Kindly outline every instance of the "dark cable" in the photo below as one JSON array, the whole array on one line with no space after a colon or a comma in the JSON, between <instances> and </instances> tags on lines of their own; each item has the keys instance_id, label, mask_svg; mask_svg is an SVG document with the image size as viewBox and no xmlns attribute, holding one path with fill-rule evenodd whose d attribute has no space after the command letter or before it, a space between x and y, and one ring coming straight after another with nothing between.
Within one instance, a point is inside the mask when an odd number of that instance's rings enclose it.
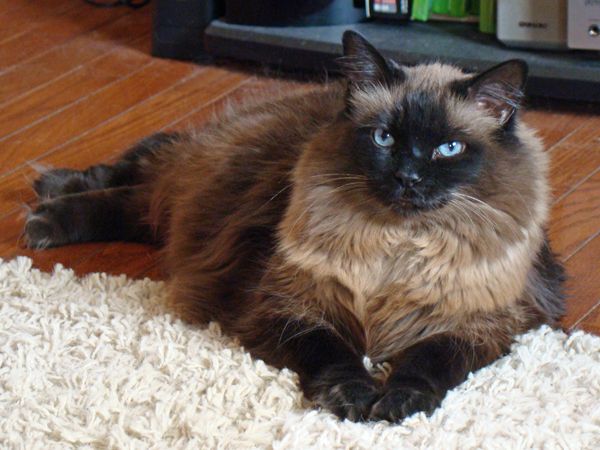
<instances>
[{"instance_id":1,"label":"dark cable","mask_svg":"<svg viewBox=\"0 0 600 450\"><path fill-rule=\"evenodd\" d=\"M121 6L127 6L131 8L136 9L140 8L148 4L151 0L83 0L87 3L99 7L107 8Z\"/></svg>"}]
</instances>

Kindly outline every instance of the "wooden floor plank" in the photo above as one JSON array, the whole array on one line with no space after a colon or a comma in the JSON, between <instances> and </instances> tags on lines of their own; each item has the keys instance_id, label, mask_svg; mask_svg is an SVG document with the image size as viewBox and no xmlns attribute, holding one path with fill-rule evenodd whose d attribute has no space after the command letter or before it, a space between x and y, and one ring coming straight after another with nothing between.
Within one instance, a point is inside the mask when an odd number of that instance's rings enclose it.
<instances>
[{"instance_id":1,"label":"wooden floor plank","mask_svg":"<svg viewBox=\"0 0 600 450\"><path fill-rule=\"evenodd\" d=\"M151 266L146 270L140 274L140 278L149 278L153 280L166 280L166 274L160 262L157 262L157 264Z\"/></svg>"},{"instance_id":2,"label":"wooden floor plank","mask_svg":"<svg viewBox=\"0 0 600 450\"><path fill-rule=\"evenodd\" d=\"M211 108L202 107L192 111L171 124L169 128L180 129L186 129L195 127L211 118L218 112L231 106L242 104L250 99L254 99L275 98L285 93L295 92L299 92L310 89L313 85L306 83L284 81L266 78L256 78L247 81L247 82L227 95L214 102Z\"/></svg>"},{"instance_id":3,"label":"wooden floor plank","mask_svg":"<svg viewBox=\"0 0 600 450\"><path fill-rule=\"evenodd\" d=\"M116 275L124 274L130 277L138 278L156 268L158 264L159 252L151 246L147 245L127 243L113 243L105 246L98 252L83 260L72 264L71 266L76 273L80 275L100 271Z\"/></svg>"},{"instance_id":4,"label":"wooden floor plank","mask_svg":"<svg viewBox=\"0 0 600 450\"><path fill-rule=\"evenodd\" d=\"M558 112L546 109L535 109L524 112L523 118L526 123L536 130L538 135L542 138L546 149L551 149L591 118L589 114L565 111L563 112Z\"/></svg>"},{"instance_id":5,"label":"wooden floor plank","mask_svg":"<svg viewBox=\"0 0 600 450\"><path fill-rule=\"evenodd\" d=\"M23 208L3 217L0 221L0 256L4 258L11 258L20 253L24 248L23 243L20 239L26 214L26 210Z\"/></svg>"},{"instance_id":6,"label":"wooden floor plank","mask_svg":"<svg viewBox=\"0 0 600 450\"><path fill-rule=\"evenodd\" d=\"M568 258L600 230L600 171L596 171L594 175L589 178L576 189L553 206L549 232L549 236L555 250L564 258Z\"/></svg>"},{"instance_id":7,"label":"wooden floor plank","mask_svg":"<svg viewBox=\"0 0 600 450\"><path fill-rule=\"evenodd\" d=\"M205 69L196 69L195 75L158 93L119 115L112 118L95 129L65 145L36 159L37 163L47 166L60 166L76 168L84 168L92 164L108 160L115 155L122 153L126 148L145 136L169 126L190 111L202 108L234 90L248 79L247 75L215 68ZM34 196L29 185L37 173L28 165L26 165L0 180L0 218L19 209L20 204L31 202Z\"/></svg>"},{"instance_id":8,"label":"wooden floor plank","mask_svg":"<svg viewBox=\"0 0 600 450\"><path fill-rule=\"evenodd\" d=\"M582 319L582 320L575 325L575 328L584 330L588 332L600 335L600 300ZM160 277L160 272L155 272L149 271L147 276L151 278L156 277Z\"/></svg>"},{"instance_id":9,"label":"wooden floor plank","mask_svg":"<svg viewBox=\"0 0 600 450\"><path fill-rule=\"evenodd\" d=\"M3 25L0 28L0 43L18 36L22 36L35 30L42 23L50 19L56 20L60 18L66 10L76 8L78 5L71 0L34 0L36 1L19 2L11 1L0 7L0 23Z\"/></svg>"},{"instance_id":10,"label":"wooden floor plank","mask_svg":"<svg viewBox=\"0 0 600 450\"><path fill-rule=\"evenodd\" d=\"M572 133L565 137L562 142L567 145L588 145L592 143L600 144L600 126L599 128L600 111L595 115L589 115L585 121ZM595 147L596 151L597 147Z\"/></svg>"},{"instance_id":11,"label":"wooden floor plank","mask_svg":"<svg viewBox=\"0 0 600 450\"><path fill-rule=\"evenodd\" d=\"M563 321L563 326L570 327L576 323L600 301L600 277L598 271L598 264L600 256L600 235L598 235L587 245L573 256L566 261L566 266L569 277L567 284L569 298L567 304L567 315Z\"/></svg>"},{"instance_id":12,"label":"wooden floor plank","mask_svg":"<svg viewBox=\"0 0 600 450\"><path fill-rule=\"evenodd\" d=\"M0 138L28 127L40 119L64 109L79 100L122 78L127 74L137 70L139 66L148 60L141 52L127 48L117 48L111 52L87 64L81 65L74 70L49 82L42 86L1 105L0 110Z\"/></svg>"},{"instance_id":13,"label":"wooden floor plank","mask_svg":"<svg viewBox=\"0 0 600 450\"><path fill-rule=\"evenodd\" d=\"M80 2L78 7L70 9L57 16L52 16L28 33L16 35L0 43L0 71L32 58L83 33L94 29L127 13L125 8L96 8L90 5Z\"/></svg>"},{"instance_id":14,"label":"wooden floor plank","mask_svg":"<svg viewBox=\"0 0 600 450\"><path fill-rule=\"evenodd\" d=\"M0 103L10 100L68 73L82 65L122 46L129 46L131 42L135 40L137 44L135 48L144 50L147 55L150 43L150 39L140 41L140 37L149 35L151 31L151 21L150 16L131 13L104 25L93 31L85 33L62 45L55 46L50 50L21 64L16 65L0 73Z\"/></svg>"},{"instance_id":15,"label":"wooden floor plank","mask_svg":"<svg viewBox=\"0 0 600 450\"><path fill-rule=\"evenodd\" d=\"M556 147L551 153L550 179L555 201L559 201L570 192L583 180L589 177L600 165L600 157L599 144L589 141L584 143L578 144L564 143Z\"/></svg>"},{"instance_id":16,"label":"wooden floor plank","mask_svg":"<svg viewBox=\"0 0 600 450\"><path fill-rule=\"evenodd\" d=\"M77 103L46 118L46 119L0 140L0 144L3 150L0 154L0 163L5 175L20 167L29 160L48 153L55 147L71 140L115 116L192 73L198 69L186 64L163 64L159 61L151 61L148 56L137 54L137 68L117 81L94 93ZM27 147L22 143L27 142Z\"/></svg>"},{"instance_id":17,"label":"wooden floor plank","mask_svg":"<svg viewBox=\"0 0 600 450\"><path fill-rule=\"evenodd\" d=\"M7 13L12 13L17 10L28 7L30 4L36 0L22 0L18 1L8 0L0 0L0 19L5 18ZM51 1L55 1L53 0L42 0L46 2Z\"/></svg>"}]
</instances>

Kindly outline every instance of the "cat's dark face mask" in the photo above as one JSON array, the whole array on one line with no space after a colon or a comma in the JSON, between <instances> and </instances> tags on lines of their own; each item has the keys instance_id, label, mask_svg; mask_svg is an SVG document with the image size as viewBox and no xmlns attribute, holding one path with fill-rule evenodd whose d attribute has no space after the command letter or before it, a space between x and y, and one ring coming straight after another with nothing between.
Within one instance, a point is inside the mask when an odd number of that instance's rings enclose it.
<instances>
[{"instance_id":1,"label":"cat's dark face mask","mask_svg":"<svg viewBox=\"0 0 600 450\"><path fill-rule=\"evenodd\" d=\"M425 72L416 73L418 69L402 67L386 59L358 33L346 32L343 39L344 55L340 62L348 81L345 115L353 125L350 148L355 172L366 176L370 191L387 207L403 215L409 215L438 208L448 203L465 186L476 186L483 173L482 169L486 163L486 151L491 139L498 141L510 138L514 115L520 101L526 74L526 65L520 61L509 61L477 76L470 76L460 73L434 74L429 81ZM478 132L465 125L465 118L469 113L482 115L489 119L482 127L490 129ZM432 65L432 74L437 69Z\"/></svg>"}]
</instances>

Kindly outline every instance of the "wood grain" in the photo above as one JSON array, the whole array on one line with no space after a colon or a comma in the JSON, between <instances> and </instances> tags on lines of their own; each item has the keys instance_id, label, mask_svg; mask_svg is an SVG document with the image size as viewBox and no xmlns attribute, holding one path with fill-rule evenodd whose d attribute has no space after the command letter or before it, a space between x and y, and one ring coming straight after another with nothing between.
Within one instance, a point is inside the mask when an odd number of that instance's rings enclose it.
<instances>
[{"instance_id":1,"label":"wood grain","mask_svg":"<svg viewBox=\"0 0 600 450\"><path fill-rule=\"evenodd\" d=\"M600 165L600 157L599 144L591 141L579 144L564 143L554 149L551 153L551 161L550 172L551 184L555 201L559 202L575 188L583 180L588 178Z\"/></svg>"},{"instance_id":2,"label":"wood grain","mask_svg":"<svg viewBox=\"0 0 600 450\"><path fill-rule=\"evenodd\" d=\"M555 250L567 259L577 251L593 236L600 230L600 170L598 170L568 195L554 205L552 210L551 223L549 231L549 236Z\"/></svg>"},{"instance_id":3,"label":"wood grain","mask_svg":"<svg viewBox=\"0 0 600 450\"><path fill-rule=\"evenodd\" d=\"M115 275L125 274L130 277L137 278L144 276L159 265L159 252L150 246L130 243L114 243L103 246L98 252L93 253L89 258L83 259L70 265L76 273L81 274L100 271Z\"/></svg>"},{"instance_id":4,"label":"wood grain","mask_svg":"<svg viewBox=\"0 0 600 450\"><path fill-rule=\"evenodd\" d=\"M38 1L18 2L11 1L3 2L0 6L0 22L3 26L0 29L0 43L1 43L17 36L23 36L33 31L42 23L50 18L57 21L68 10L76 7L71 0L36 0Z\"/></svg>"},{"instance_id":5,"label":"wood grain","mask_svg":"<svg viewBox=\"0 0 600 450\"><path fill-rule=\"evenodd\" d=\"M56 14L54 8L48 7L46 11L47 16L38 24L27 32L18 33L0 42L0 70L30 59L47 51L53 47L61 44L84 32L92 30L127 13L124 8L95 8L90 5L85 5L69 9L60 14Z\"/></svg>"},{"instance_id":6,"label":"wood grain","mask_svg":"<svg viewBox=\"0 0 600 450\"><path fill-rule=\"evenodd\" d=\"M589 113L582 113L566 111L562 112L556 112L546 109L537 109L528 111L523 114L523 118L526 123L537 130L538 134L542 139L545 145L546 149L551 149L566 138L585 122L590 119Z\"/></svg>"},{"instance_id":7,"label":"wood grain","mask_svg":"<svg viewBox=\"0 0 600 450\"><path fill-rule=\"evenodd\" d=\"M136 40L140 50L147 54L150 46L149 38L138 40L151 33L151 21L149 16L140 16L133 14L128 14L114 21L78 36L62 45L55 46L48 51L0 72L0 109L2 104L55 79L62 76L66 76L73 70L111 51L116 51L123 47L129 47L129 43Z\"/></svg>"},{"instance_id":8,"label":"wood grain","mask_svg":"<svg viewBox=\"0 0 600 450\"><path fill-rule=\"evenodd\" d=\"M0 154L0 165L6 174L19 167L31 159L49 152L56 146L76 137L101 124L105 121L153 95L156 91L161 90L198 70L192 66L180 63L164 64L159 61L152 61L149 56L137 54L132 64L133 71L125 74L115 82L87 96L84 101L78 102L22 129L17 132L0 139L0 144L3 150ZM29 145L23 146L26 141Z\"/></svg>"},{"instance_id":9,"label":"wood grain","mask_svg":"<svg viewBox=\"0 0 600 450\"><path fill-rule=\"evenodd\" d=\"M600 302L600 278L598 270L598 261L600 253L600 234L595 237L582 249L574 255L566 262L566 266L569 276L567 285L569 296L569 300L567 304L568 311L563 323L566 327L570 327L576 324L590 311ZM600 327L600 321L596 325Z\"/></svg>"},{"instance_id":10,"label":"wood grain","mask_svg":"<svg viewBox=\"0 0 600 450\"><path fill-rule=\"evenodd\" d=\"M309 90L315 84L283 81L275 79L253 78L246 81L226 96L215 99L210 108L199 108L192 111L186 115L173 122L169 127L175 129L187 129L191 127L195 127L209 119L222 110L232 105L241 104L249 99L254 99L273 98L282 94L292 92L301 92L305 90Z\"/></svg>"},{"instance_id":11,"label":"wood grain","mask_svg":"<svg viewBox=\"0 0 600 450\"><path fill-rule=\"evenodd\" d=\"M204 117L208 118L213 109L207 107L248 80L247 76L234 72L213 68L204 70L199 69L190 77L171 86L116 116L112 117L101 125L82 136L73 139L30 161L45 166L80 168L103 161L107 161L123 152L126 148L145 136L170 126L190 112L207 109ZM30 203L34 198L30 186L37 173L30 165L24 165L4 178L1 182L3 187L0 193L0 217L16 211L22 203Z\"/></svg>"},{"instance_id":12,"label":"wood grain","mask_svg":"<svg viewBox=\"0 0 600 450\"><path fill-rule=\"evenodd\" d=\"M140 52L129 49L118 49L75 69L64 76L55 79L38 88L16 97L2 105L0 112L0 138L22 129L27 129L41 118L48 117L61 111L83 98L122 78L124 74L130 73L147 61L147 57L142 57ZM147 40L148 36L141 39Z\"/></svg>"},{"instance_id":13,"label":"wood grain","mask_svg":"<svg viewBox=\"0 0 600 450\"><path fill-rule=\"evenodd\" d=\"M600 335L600 300L575 326L575 328L581 329L594 334ZM154 272L150 272L149 275L151 277L156 276Z\"/></svg>"}]
</instances>

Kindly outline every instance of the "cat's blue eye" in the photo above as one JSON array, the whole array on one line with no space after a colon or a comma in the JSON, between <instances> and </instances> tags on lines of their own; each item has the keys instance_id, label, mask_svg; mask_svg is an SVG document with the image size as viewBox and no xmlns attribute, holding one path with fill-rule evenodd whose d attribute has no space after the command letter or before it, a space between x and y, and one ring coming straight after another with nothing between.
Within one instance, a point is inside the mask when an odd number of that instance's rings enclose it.
<instances>
[{"instance_id":1,"label":"cat's blue eye","mask_svg":"<svg viewBox=\"0 0 600 450\"><path fill-rule=\"evenodd\" d=\"M446 143L439 146L434 150L433 155L433 159L440 158L448 158L456 156L464 152L466 148L466 144L462 142L458 141L454 141Z\"/></svg>"},{"instance_id":2,"label":"cat's blue eye","mask_svg":"<svg viewBox=\"0 0 600 450\"><path fill-rule=\"evenodd\" d=\"M395 142L394 137L386 130L382 128L377 128L373 130L372 139L378 146L383 147L388 147L392 146Z\"/></svg>"}]
</instances>

